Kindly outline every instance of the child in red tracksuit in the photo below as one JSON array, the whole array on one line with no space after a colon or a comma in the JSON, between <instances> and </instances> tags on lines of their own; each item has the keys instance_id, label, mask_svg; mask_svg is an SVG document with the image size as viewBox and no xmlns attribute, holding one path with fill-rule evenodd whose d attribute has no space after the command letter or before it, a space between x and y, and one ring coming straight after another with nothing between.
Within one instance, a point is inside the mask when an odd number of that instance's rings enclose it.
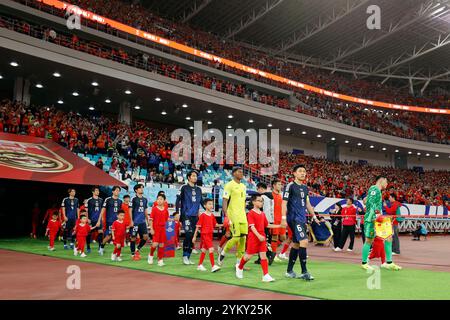
<instances>
[{"instance_id":1,"label":"child in red tracksuit","mask_svg":"<svg viewBox=\"0 0 450 320\"><path fill-rule=\"evenodd\" d=\"M49 219L47 226L46 233L45 235L49 237L49 244L48 248L51 252L55 250L54 245L55 240L61 227L61 223L59 219L58 218L58 213L54 212L51 219Z\"/></svg>"},{"instance_id":2,"label":"child in red tracksuit","mask_svg":"<svg viewBox=\"0 0 450 320\"><path fill-rule=\"evenodd\" d=\"M238 265L236 265L236 276L239 280L243 278L244 265L250 260L253 255L259 254L260 262L263 272L262 282L271 282L275 280L268 274L268 262L266 254L267 248L265 230L267 228L279 228L280 225L269 224L265 214L261 209L263 205L263 201L261 195L253 195L251 198L251 202L254 208L247 213L247 218L249 229L246 246L247 245L245 254L241 259Z\"/></svg>"},{"instance_id":3,"label":"child in red tracksuit","mask_svg":"<svg viewBox=\"0 0 450 320\"><path fill-rule=\"evenodd\" d=\"M76 224L74 233L76 237L77 246L74 247L74 255L77 256L79 252L80 253L82 254L79 256L83 258L87 256L86 255L84 251L85 249L86 242L86 238L91 230L92 229L90 225L88 223L88 218L87 218L85 210L81 211L80 212L80 217Z\"/></svg>"},{"instance_id":4,"label":"child in red tracksuit","mask_svg":"<svg viewBox=\"0 0 450 320\"><path fill-rule=\"evenodd\" d=\"M118 211L117 218L118 218L112 225L111 229L114 248L111 258L112 261L122 261L121 257L121 249L124 247L126 235L127 224L124 219L125 219L125 211L121 209Z\"/></svg>"},{"instance_id":5,"label":"child in red tracksuit","mask_svg":"<svg viewBox=\"0 0 450 320\"><path fill-rule=\"evenodd\" d=\"M212 199L205 199L204 206L207 212L200 214L193 237L192 242L195 243L197 235L199 230L201 231L201 241L200 245L201 253L197 270L200 271L206 271L206 269L203 264L207 249L209 252L209 256L212 268L210 272L215 272L221 269L219 266L215 265L214 257L213 236L213 232L216 227L220 227L222 225L217 224L217 222L213 212L214 203Z\"/></svg>"},{"instance_id":6,"label":"child in red tracksuit","mask_svg":"<svg viewBox=\"0 0 450 320\"><path fill-rule=\"evenodd\" d=\"M157 206L153 206L152 208L150 220L150 232L153 237L152 240L152 244L150 253L148 257L148 264L153 264L153 255L157 247L158 249L158 266L164 266L163 258L164 254L164 244L166 241L166 231L165 227L167 222L169 218L169 213L166 204L165 205L166 198L165 194L159 192L157 199Z\"/></svg>"}]
</instances>

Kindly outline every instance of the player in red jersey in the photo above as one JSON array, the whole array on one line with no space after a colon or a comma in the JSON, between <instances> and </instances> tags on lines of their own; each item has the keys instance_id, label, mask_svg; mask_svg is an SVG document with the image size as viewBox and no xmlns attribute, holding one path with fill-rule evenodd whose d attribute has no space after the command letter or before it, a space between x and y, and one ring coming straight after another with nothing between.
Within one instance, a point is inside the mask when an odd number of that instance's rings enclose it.
<instances>
[{"instance_id":1,"label":"player in red jersey","mask_svg":"<svg viewBox=\"0 0 450 320\"><path fill-rule=\"evenodd\" d=\"M254 254L259 254L260 262L263 272L262 282L271 282L275 280L268 274L268 262L266 254L267 248L265 230L267 228L279 228L280 225L269 224L265 214L260 210L263 206L263 200L261 195L253 195L251 198L251 202L254 208L248 212L247 219L249 227L249 231L247 241L247 246L245 255L240 260L239 264L236 264L236 277L242 280L243 276L244 266L251 258Z\"/></svg>"},{"instance_id":2,"label":"player in red jersey","mask_svg":"<svg viewBox=\"0 0 450 320\"><path fill-rule=\"evenodd\" d=\"M152 208L149 225L151 235L153 236L152 241L151 249L150 253L148 257L148 264L153 264L153 256L156 249L158 246L158 266L164 266L163 258L164 254L164 244L166 241L166 223L169 218L169 213L165 203L166 197L164 193L159 193L157 199L157 206L153 206Z\"/></svg>"},{"instance_id":3,"label":"player in red jersey","mask_svg":"<svg viewBox=\"0 0 450 320\"><path fill-rule=\"evenodd\" d=\"M112 238L114 246L114 250L111 257L111 261L122 261L121 256L121 251L123 247L124 247L127 227L126 223L124 219L127 211L120 209L117 215L117 220L113 222L111 230L112 232Z\"/></svg>"},{"instance_id":4,"label":"player in red jersey","mask_svg":"<svg viewBox=\"0 0 450 320\"><path fill-rule=\"evenodd\" d=\"M86 239L88 235L92 228L91 227L88 223L88 218L86 214L86 210L84 209L80 211L80 216L79 221L77 221L73 235L75 235L77 244L74 248L74 255L77 256L79 252L80 253L82 254L79 256L83 258L87 256L86 255L84 251L85 251Z\"/></svg>"},{"instance_id":5,"label":"player in red jersey","mask_svg":"<svg viewBox=\"0 0 450 320\"><path fill-rule=\"evenodd\" d=\"M283 203L282 194L282 187L281 180L276 179L271 182L272 188L273 206L273 210L274 224L281 224L282 218L282 201ZM280 262L283 256L277 256L276 254L279 242L283 242L286 241L286 228L279 227L281 228L275 228L271 230L272 235L271 240L271 247L272 251L275 256L274 261Z\"/></svg>"},{"instance_id":6,"label":"player in red jersey","mask_svg":"<svg viewBox=\"0 0 450 320\"><path fill-rule=\"evenodd\" d=\"M173 217L173 218L175 225L175 231L174 229L175 235L175 246L176 250L178 250L182 248L179 244L180 228L181 230L180 216L178 212L174 212Z\"/></svg>"},{"instance_id":7,"label":"player in red jersey","mask_svg":"<svg viewBox=\"0 0 450 320\"><path fill-rule=\"evenodd\" d=\"M218 248L218 254L220 255L227 241L231 239L232 237L230 229L230 226L228 217L224 217L223 222L223 228L225 232L221 238Z\"/></svg>"},{"instance_id":8,"label":"player in red jersey","mask_svg":"<svg viewBox=\"0 0 450 320\"><path fill-rule=\"evenodd\" d=\"M55 250L54 245L55 239L61 227L61 223L59 219L58 218L59 215L57 211L54 211L52 215L51 219L49 219L47 226L46 233L45 235L49 237L49 244L48 248L51 252Z\"/></svg>"},{"instance_id":9,"label":"player in red jersey","mask_svg":"<svg viewBox=\"0 0 450 320\"><path fill-rule=\"evenodd\" d=\"M201 253L197 270L202 271L206 271L206 269L203 264L207 249L209 252L209 256L212 268L210 272L215 272L221 269L217 264L215 266L214 257L213 234L214 228L222 226L216 223L217 222L213 212L214 203L212 199L205 199L203 206L206 210L205 212L200 214L193 237L192 242L195 243L197 235L199 230L201 231L201 241L200 245Z\"/></svg>"},{"instance_id":10,"label":"player in red jersey","mask_svg":"<svg viewBox=\"0 0 450 320\"><path fill-rule=\"evenodd\" d=\"M131 224L131 220L129 212L130 204L130 197L128 194L123 196L123 202L121 207L124 212L124 218L123 220L126 227L127 232L125 236L125 241L124 245L129 246L130 241L130 237L129 228Z\"/></svg>"}]
</instances>

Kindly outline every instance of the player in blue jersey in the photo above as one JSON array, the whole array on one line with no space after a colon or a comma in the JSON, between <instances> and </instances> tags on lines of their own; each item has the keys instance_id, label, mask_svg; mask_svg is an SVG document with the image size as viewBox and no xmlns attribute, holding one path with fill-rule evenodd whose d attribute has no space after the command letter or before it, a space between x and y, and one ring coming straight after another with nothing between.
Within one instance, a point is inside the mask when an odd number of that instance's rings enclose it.
<instances>
[{"instance_id":1,"label":"player in blue jersey","mask_svg":"<svg viewBox=\"0 0 450 320\"><path fill-rule=\"evenodd\" d=\"M112 225L117 218L117 213L121 208L122 204L122 200L119 199L119 195L121 188L118 186L114 186L112 189L112 196L105 199L103 205L100 216L95 227L100 228L103 219L105 228L104 229L104 237L102 242L100 246L99 254L102 255L104 254L104 250L105 244L109 242L112 236L111 233L111 229Z\"/></svg>"},{"instance_id":2,"label":"player in blue jersey","mask_svg":"<svg viewBox=\"0 0 450 320\"><path fill-rule=\"evenodd\" d=\"M307 270L306 264L307 260L307 243L308 245L307 229L308 213L312 216L316 223L321 224L314 213L314 209L310 203L308 195L309 191L306 182L306 169L304 165L300 164L293 167L294 181L288 184L285 189L283 196L282 213L282 218L281 227L286 226L286 221L292 232L292 247L290 251L286 277L291 278L298 278L306 280L313 280L314 278ZM297 276L293 269L295 263L298 257L301 265L302 274Z\"/></svg>"},{"instance_id":3,"label":"player in blue jersey","mask_svg":"<svg viewBox=\"0 0 450 320\"><path fill-rule=\"evenodd\" d=\"M183 242L183 262L185 265L194 264L190 259L192 251L192 240L198 219L199 210L202 203L202 193L201 188L196 185L197 181L197 171L190 171L187 175L188 184L182 186L177 196L176 207L176 211L181 213L181 219L185 233L185 238Z\"/></svg>"},{"instance_id":4,"label":"player in blue jersey","mask_svg":"<svg viewBox=\"0 0 450 320\"><path fill-rule=\"evenodd\" d=\"M134 186L134 191L136 196L132 198L131 203L129 208L130 220L130 246L132 258L134 260L140 260L140 249L144 246L148 239L148 224L149 204L148 199L143 196L144 191L144 187L141 183ZM136 245L135 241L138 234L139 234L140 241L136 251Z\"/></svg>"},{"instance_id":5,"label":"player in blue jersey","mask_svg":"<svg viewBox=\"0 0 450 320\"><path fill-rule=\"evenodd\" d=\"M74 237L72 234L73 229L79 216L79 200L75 196L77 191L71 187L68 191L69 196L63 199L61 206L64 221L65 221L64 231L63 233L64 249L68 249L67 241L70 237L70 248L73 249L74 247Z\"/></svg>"},{"instance_id":6,"label":"player in blue jersey","mask_svg":"<svg viewBox=\"0 0 450 320\"><path fill-rule=\"evenodd\" d=\"M98 186L92 187L92 197L86 200L86 205L88 217L92 224L95 224L99 219L103 203L103 199L99 197L100 191ZM100 246L102 242L103 238L103 231L101 225L98 230L97 240L98 244L98 248L100 251ZM91 239L92 232L90 232L87 238L88 253L90 251L90 247Z\"/></svg>"}]
</instances>

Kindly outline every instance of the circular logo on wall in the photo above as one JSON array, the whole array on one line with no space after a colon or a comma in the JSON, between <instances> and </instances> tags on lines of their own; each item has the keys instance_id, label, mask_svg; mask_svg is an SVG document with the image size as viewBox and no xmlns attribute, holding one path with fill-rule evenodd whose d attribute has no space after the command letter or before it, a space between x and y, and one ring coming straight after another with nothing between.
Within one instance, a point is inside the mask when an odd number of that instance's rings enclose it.
<instances>
[{"instance_id":1,"label":"circular logo on wall","mask_svg":"<svg viewBox=\"0 0 450 320\"><path fill-rule=\"evenodd\" d=\"M35 172L53 173L60 172L64 172L72 170L73 166L62 158L58 159L55 158L28 152L24 152L7 150L0 150L0 164L11 168Z\"/></svg>"}]
</instances>

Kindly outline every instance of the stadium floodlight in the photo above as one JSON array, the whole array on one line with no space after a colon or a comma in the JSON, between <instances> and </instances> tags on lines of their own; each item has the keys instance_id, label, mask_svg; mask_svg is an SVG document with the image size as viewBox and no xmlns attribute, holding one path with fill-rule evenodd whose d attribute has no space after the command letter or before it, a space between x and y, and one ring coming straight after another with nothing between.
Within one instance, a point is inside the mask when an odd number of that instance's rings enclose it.
<instances>
[{"instance_id":1,"label":"stadium floodlight","mask_svg":"<svg viewBox=\"0 0 450 320\"><path fill-rule=\"evenodd\" d=\"M182 107L184 108L188 108L188 105L187 104L183 104Z\"/></svg>"},{"instance_id":2,"label":"stadium floodlight","mask_svg":"<svg viewBox=\"0 0 450 320\"><path fill-rule=\"evenodd\" d=\"M59 72L55 72L54 71L53 76L59 78L57 77L61 77L61 74Z\"/></svg>"},{"instance_id":3,"label":"stadium floodlight","mask_svg":"<svg viewBox=\"0 0 450 320\"><path fill-rule=\"evenodd\" d=\"M95 81L90 84L95 87L99 85L98 82Z\"/></svg>"},{"instance_id":4,"label":"stadium floodlight","mask_svg":"<svg viewBox=\"0 0 450 320\"><path fill-rule=\"evenodd\" d=\"M161 102L161 98L157 97L156 96L155 101L159 102L160 100Z\"/></svg>"},{"instance_id":5,"label":"stadium floodlight","mask_svg":"<svg viewBox=\"0 0 450 320\"><path fill-rule=\"evenodd\" d=\"M134 108L134 109L139 110L142 108L138 105L137 104Z\"/></svg>"},{"instance_id":6,"label":"stadium floodlight","mask_svg":"<svg viewBox=\"0 0 450 320\"><path fill-rule=\"evenodd\" d=\"M96 109L92 106L90 106L89 109L90 110L92 111Z\"/></svg>"},{"instance_id":7,"label":"stadium floodlight","mask_svg":"<svg viewBox=\"0 0 450 320\"><path fill-rule=\"evenodd\" d=\"M291 131L291 128L288 127L287 129L286 127L286 131Z\"/></svg>"},{"instance_id":8,"label":"stadium floodlight","mask_svg":"<svg viewBox=\"0 0 450 320\"><path fill-rule=\"evenodd\" d=\"M19 65L16 61L12 61L11 63L10 61L10 65L14 67L18 67Z\"/></svg>"},{"instance_id":9,"label":"stadium floodlight","mask_svg":"<svg viewBox=\"0 0 450 320\"><path fill-rule=\"evenodd\" d=\"M56 102L59 104L63 104L64 103L63 100L61 100L61 99Z\"/></svg>"},{"instance_id":10,"label":"stadium floodlight","mask_svg":"<svg viewBox=\"0 0 450 320\"><path fill-rule=\"evenodd\" d=\"M361 146L362 146L362 142L361 144L360 142L356 145Z\"/></svg>"},{"instance_id":11,"label":"stadium floodlight","mask_svg":"<svg viewBox=\"0 0 450 320\"><path fill-rule=\"evenodd\" d=\"M372 145L370 145L370 148L373 149L375 147Z\"/></svg>"},{"instance_id":12,"label":"stadium floodlight","mask_svg":"<svg viewBox=\"0 0 450 320\"><path fill-rule=\"evenodd\" d=\"M273 126L270 122L268 125L268 127L272 127Z\"/></svg>"},{"instance_id":13,"label":"stadium floodlight","mask_svg":"<svg viewBox=\"0 0 450 320\"><path fill-rule=\"evenodd\" d=\"M397 153L400 151L397 149L394 151Z\"/></svg>"},{"instance_id":14,"label":"stadium floodlight","mask_svg":"<svg viewBox=\"0 0 450 320\"><path fill-rule=\"evenodd\" d=\"M228 129L232 129L232 126L230 125L227 126Z\"/></svg>"},{"instance_id":15,"label":"stadium floodlight","mask_svg":"<svg viewBox=\"0 0 450 320\"><path fill-rule=\"evenodd\" d=\"M125 90L125 94L129 95L133 93L129 90Z\"/></svg>"},{"instance_id":16,"label":"stadium floodlight","mask_svg":"<svg viewBox=\"0 0 450 320\"><path fill-rule=\"evenodd\" d=\"M167 115L167 112L163 110L161 113L163 115Z\"/></svg>"},{"instance_id":17,"label":"stadium floodlight","mask_svg":"<svg viewBox=\"0 0 450 320\"><path fill-rule=\"evenodd\" d=\"M71 94L74 96L79 96L79 93L75 91Z\"/></svg>"},{"instance_id":18,"label":"stadium floodlight","mask_svg":"<svg viewBox=\"0 0 450 320\"><path fill-rule=\"evenodd\" d=\"M435 157L439 157L439 154L435 154Z\"/></svg>"},{"instance_id":19,"label":"stadium floodlight","mask_svg":"<svg viewBox=\"0 0 450 320\"><path fill-rule=\"evenodd\" d=\"M228 118L231 119L233 118L233 115L228 115Z\"/></svg>"},{"instance_id":20,"label":"stadium floodlight","mask_svg":"<svg viewBox=\"0 0 450 320\"><path fill-rule=\"evenodd\" d=\"M306 131L302 131L302 134L305 135L308 133Z\"/></svg>"},{"instance_id":21,"label":"stadium floodlight","mask_svg":"<svg viewBox=\"0 0 450 320\"><path fill-rule=\"evenodd\" d=\"M35 85L35 87L40 89L43 88L43 85L39 83Z\"/></svg>"},{"instance_id":22,"label":"stadium floodlight","mask_svg":"<svg viewBox=\"0 0 450 320\"><path fill-rule=\"evenodd\" d=\"M214 112L211 110L207 110L208 115L209 114L212 114Z\"/></svg>"},{"instance_id":23,"label":"stadium floodlight","mask_svg":"<svg viewBox=\"0 0 450 320\"><path fill-rule=\"evenodd\" d=\"M192 130L195 128L192 126L190 126L189 129Z\"/></svg>"},{"instance_id":24,"label":"stadium floodlight","mask_svg":"<svg viewBox=\"0 0 450 320\"><path fill-rule=\"evenodd\" d=\"M207 122L208 125L212 125L212 122L210 121Z\"/></svg>"},{"instance_id":25,"label":"stadium floodlight","mask_svg":"<svg viewBox=\"0 0 450 320\"><path fill-rule=\"evenodd\" d=\"M0 79L3 79L3 77L4 76L0 75Z\"/></svg>"},{"instance_id":26,"label":"stadium floodlight","mask_svg":"<svg viewBox=\"0 0 450 320\"><path fill-rule=\"evenodd\" d=\"M110 99L106 99L105 102L106 103L111 103L111 100Z\"/></svg>"},{"instance_id":27,"label":"stadium floodlight","mask_svg":"<svg viewBox=\"0 0 450 320\"><path fill-rule=\"evenodd\" d=\"M321 138L323 136L321 134L317 134L317 138Z\"/></svg>"},{"instance_id":28,"label":"stadium floodlight","mask_svg":"<svg viewBox=\"0 0 450 320\"><path fill-rule=\"evenodd\" d=\"M251 119L250 118L248 122L251 123L253 123L255 121Z\"/></svg>"},{"instance_id":29,"label":"stadium floodlight","mask_svg":"<svg viewBox=\"0 0 450 320\"><path fill-rule=\"evenodd\" d=\"M431 155L428 153L426 153L426 156L429 157Z\"/></svg>"},{"instance_id":30,"label":"stadium floodlight","mask_svg":"<svg viewBox=\"0 0 450 320\"><path fill-rule=\"evenodd\" d=\"M416 154L419 156L422 154L419 152Z\"/></svg>"},{"instance_id":31,"label":"stadium floodlight","mask_svg":"<svg viewBox=\"0 0 450 320\"><path fill-rule=\"evenodd\" d=\"M383 147L382 150L385 151L387 150L386 147Z\"/></svg>"},{"instance_id":32,"label":"stadium floodlight","mask_svg":"<svg viewBox=\"0 0 450 320\"><path fill-rule=\"evenodd\" d=\"M188 116L184 119L189 120L191 120L191 118L192 117Z\"/></svg>"},{"instance_id":33,"label":"stadium floodlight","mask_svg":"<svg viewBox=\"0 0 450 320\"><path fill-rule=\"evenodd\" d=\"M408 151L408 154L412 154L412 152L410 151Z\"/></svg>"},{"instance_id":34,"label":"stadium floodlight","mask_svg":"<svg viewBox=\"0 0 450 320\"><path fill-rule=\"evenodd\" d=\"M334 141L337 139L334 137L332 137L331 140Z\"/></svg>"}]
</instances>

